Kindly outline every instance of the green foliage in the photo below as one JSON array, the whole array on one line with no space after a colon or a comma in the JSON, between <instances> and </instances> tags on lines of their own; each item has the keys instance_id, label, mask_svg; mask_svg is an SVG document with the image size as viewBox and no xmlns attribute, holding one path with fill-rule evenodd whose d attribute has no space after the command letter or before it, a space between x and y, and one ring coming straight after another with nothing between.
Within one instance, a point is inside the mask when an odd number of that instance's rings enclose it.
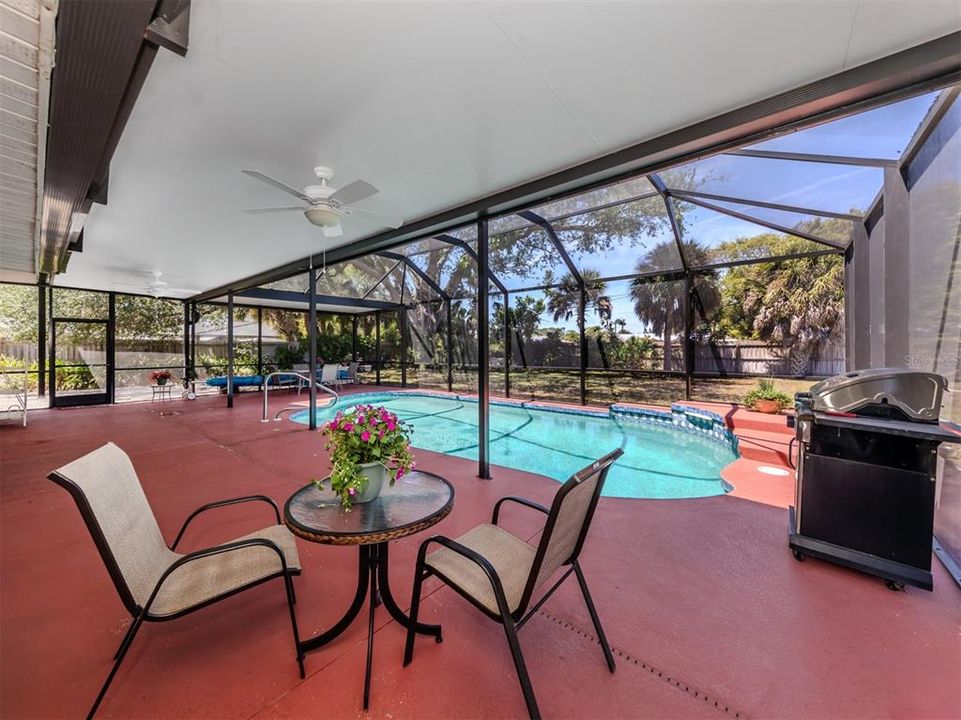
<instances>
[{"instance_id":1,"label":"green foliage","mask_svg":"<svg viewBox=\"0 0 961 720\"><path fill-rule=\"evenodd\" d=\"M655 273L678 267L679 259L676 242L668 241L654 247L636 262L635 271L648 277L635 279L631 284L631 296L634 302L635 315L656 334L661 335L663 342L663 370L671 370L672 358L671 348L672 340L676 335L683 335L686 323L687 287L683 280L678 280L668 272L661 276ZM695 282L696 298L696 308L702 316L709 317L720 302L716 273L712 271L698 275ZM691 266L709 264L708 250L692 240L682 243L684 255Z\"/></svg>"},{"instance_id":2,"label":"green foliage","mask_svg":"<svg viewBox=\"0 0 961 720\"><path fill-rule=\"evenodd\" d=\"M350 510L354 498L365 489L368 480L361 472L359 465L376 462L384 465L388 472L391 485L414 467L413 457L410 452L410 435L414 430L385 408L368 405L357 407L345 413L338 412L334 419L323 426L322 433L327 439L326 448L331 454L331 473L328 481L332 490L338 495L345 510ZM322 487L324 480L314 480L315 485Z\"/></svg>"},{"instance_id":3,"label":"green foliage","mask_svg":"<svg viewBox=\"0 0 961 720\"><path fill-rule=\"evenodd\" d=\"M827 341L839 340L843 331L844 297L844 267L841 255L824 255L781 261L773 260L729 268L722 283L723 304L713 330L715 336L762 340L780 346L791 360L795 374L803 374L813 350ZM736 241L743 246L760 246L779 255L809 250L808 241L771 234L766 234Z\"/></svg>"},{"instance_id":4,"label":"green foliage","mask_svg":"<svg viewBox=\"0 0 961 720\"><path fill-rule=\"evenodd\" d=\"M569 272L560 279L559 286L545 289L547 300L547 310L552 315L555 322L563 318L569 320L578 314L580 301L580 288L575 278ZM600 272L594 269L586 268L580 272L586 292L586 308L595 310L602 322L610 321L613 311L612 299L606 293L607 285L600 278ZM544 274L544 285L554 284L553 273L549 270Z\"/></svg>"},{"instance_id":5,"label":"green foliage","mask_svg":"<svg viewBox=\"0 0 961 720\"><path fill-rule=\"evenodd\" d=\"M761 378L758 382L758 386L746 394L743 399L744 404L753 408L757 400L765 400L777 402L781 409L790 406L793 401L790 396L776 389L772 381L766 378Z\"/></svg>"},{"instance_id":6,"label":"green foliage","mask_svg":"<svg viewBox=\"0 0 961 720\"><path fill-rule=\"evenodd\" d=\"M0 370L21 370L26 369L28 373L28 390L35 390L38 385L38 363L34 361L25 366L23 359L0 354ZM23 378L18 374L7 376L6 382L18 390L22 389Z\"/></svg>"},{"instance_id":7,"label":"green foliage","mask_svg":"<svg viewBox=\"0 0 961 720\"><path fill-rule=\"evenodd\" d=\"M511 305L508 311L508 316L511 328L516 331L522 342L529 343L539 327L541 315L546 311L546 305L543 299L525 295L512 298ZM495 302L491 322L491 338L497 338L502 334L504 323L504 310L503 303Z\"/></svg>"}]
</instances>

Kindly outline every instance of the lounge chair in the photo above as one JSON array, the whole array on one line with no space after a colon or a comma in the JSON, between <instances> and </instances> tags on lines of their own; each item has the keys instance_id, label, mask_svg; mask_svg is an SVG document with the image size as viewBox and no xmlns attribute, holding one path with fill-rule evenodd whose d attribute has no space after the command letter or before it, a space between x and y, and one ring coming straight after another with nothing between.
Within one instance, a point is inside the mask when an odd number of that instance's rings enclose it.
<instances>
[{"instance_id":1,"label":"lounge chair","mask_svg":"<svg viewBox=\"0 0 961 720\"><path fill-rule=\"evenodd\" d=\"M114 657L114 664L88 714L92 719L143 622L172 620L273 578L283 578L301 678L304 670L295 615L292 576L300 574L301 567L293 536L281 522L278 508L270 498L260 495L242 497L206 504L189 515L171 547L167 546L133 466L125 452L111 442L53 472L48 477L70 493L79 509L123 604L132 617L133 621ZM175 551L187 527L196 516L210 509L252 501L264 502L272 508L276 524L224 544L183 554Z\"/></svg>"},{"instance_id":2,"label":"lounge chair","mask_svg":"<svg viewBox=\"0 0 961 720\"><path fill-rule=\"evenodd\" d=\"M530 717L538 719L540 715L516 633L573 572L576 576L610 671L615 672L615 662L592 600L578 559L610 466L624 453L620 448L575 474L558 489L550 510L528 499L510 496L503 497L495 504L491 524L481 524L455 540L442 536L431 537L420 546L416 566L409 624L404 657L404 667L411 662L423 580L433 574L469 601L487 616L503 625ZM498 526L500 508L504 502L514 502L543 513L546 519L540 540L535 546ZM525 613L534 593L563 566L571 566L530 610ZM440 547L428 556L427 551L432 544Z\"/></svg>"}]
</instances>

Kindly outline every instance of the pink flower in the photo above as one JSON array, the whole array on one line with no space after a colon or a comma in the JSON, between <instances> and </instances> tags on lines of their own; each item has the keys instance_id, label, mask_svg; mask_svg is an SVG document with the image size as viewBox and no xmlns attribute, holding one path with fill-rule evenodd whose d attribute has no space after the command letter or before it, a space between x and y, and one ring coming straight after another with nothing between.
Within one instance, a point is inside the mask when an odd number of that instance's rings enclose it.
<instances>
[{"instance_id":1,"label":"pink flower","mask_svg":"<svg viewBox=\"0 0 961 720\"><path fill-rule=\"evenodd\" d=\"M404 468L399 468L397 471L396 479L398 480L402 478L405 473L406 472L402 469Z\"/></svg>"},{"instance_id":2,"label":"pink flower","mask_svg":"<svg viewBox=\"0 0 961 720\"><path fill-rule=\"evenodd\" d=\"M361 440L366 443L370 441L371 434L370 432L365 430L361 435Z\"/></svg>"},{"instance_id":3,"label":"pink flower","mask_svg":"<svg viewBox=\"0 0 961 720\"><path fill-rule=\"evenodd\" d=\"M361 415L357 418L358 424L363 425L365 422L365 416L363 415Z\"/></svg>"},{"instance_id":4,"label":"pink flower","mask_svg":"<svg viewBox=\"0 0 961 720\"><path fill-rule=\"evenodd\" d=\"M356 494L356 489L354 488L349 488L348 490L348 494L351 496L355 496Z\"/></svg>"},{"instance_id":5,"label":"pink flower","mask_svg":"<svg viewBox=\"0 0 961 720\"><path fill-rule=\"evenodd\" d=\"M349 432L353 430L354 426L353 423L349 422L344 423L343 428L344 430Z\"/></svg>"},{"instance_id":6,"label":"pink flower","mask_svg":"<svg viewBox=\"0 0 961 720\"><path fill-rule=\"evenodd\" d=\"M381 438L384 436L385 432L386 431L382 428L381 428L378 434L378 437Z\"/></svg>"},{"instance_id":7,"label":"pink flower","mask_svg":"<svg viewBox=\"0 0 961 720\"><path fill-rule=\"evenodd\" d=\"M338 429L339 425L338 419L334 419L336 420L331 421L328 425L330 429L334 430Z\"/></svg>"}]
</instances>

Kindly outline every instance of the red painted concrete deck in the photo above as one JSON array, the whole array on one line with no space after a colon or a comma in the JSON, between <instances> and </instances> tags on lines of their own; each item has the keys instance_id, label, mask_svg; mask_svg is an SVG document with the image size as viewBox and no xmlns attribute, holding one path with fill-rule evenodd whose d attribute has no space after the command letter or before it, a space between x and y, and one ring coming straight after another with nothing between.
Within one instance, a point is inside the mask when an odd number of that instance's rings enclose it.
<instances>
[{"instance_id":1,"label":"red painted concrete deck","mask_svg":"<svg viewBox=\"0 0 961 720\"><path fill-rule=\"evenodd\" d=\"M785 505L791 497L791 481L756 474L760 462L747 460L733 495L695 500L602 500L582 561L619 664L616 675L608 674L574 582L558 593L520 634L535 689L545 717L874 717L949 718L961 713L961 593L935 560L935 592L892 593L875 579L818 561L795 562L787 548ZM0 717L11 718L77 717L85 713L110 665L112 655L129 622L70 497L45 478L47 472L111 439L130 453L168 541L191 510L209 500L259 491L280 501L326 467L320 437L288 421L261 425L259 396L245 394L229 412L221 399L31 413L29 428L0 427ZM364 717L360 702L367 626L359 621L337 642L307 657L308 679L299 680L281 585L275 581L173 622L148 625L137 639L101 710L100 717ZM449 590L432 582L423 607L424 621L444 623L445 643L419 638L414 664L401 668L403 631L382 612L378 616L371 716L386 718L521 718L526 713L501 630ZM458 489L455 509L436 530L454 536L488 517L493 501L503 494L523 494L546 503L558 485L539 476L495 467L494 481L477 480L471 462L419 450L419 467L446 475ZM301 633L314 633L339 618L355 587L356 551L300 542L304 573L296 582ZM268 522L262 508L226 508L200 520L183 543L188 550L229 539ZM421 535L393 544L391 582L402 605L408 606L414 555ZM534 520L518 509L506 519L520 535L536 536Z\"/></svg>"}]
</instances>

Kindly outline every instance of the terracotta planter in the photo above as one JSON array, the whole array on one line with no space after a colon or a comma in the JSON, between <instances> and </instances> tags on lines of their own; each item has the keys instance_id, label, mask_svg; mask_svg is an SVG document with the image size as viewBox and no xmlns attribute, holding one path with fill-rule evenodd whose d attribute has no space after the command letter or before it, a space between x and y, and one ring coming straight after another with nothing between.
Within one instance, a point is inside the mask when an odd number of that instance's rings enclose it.
<instances>
[{"instance_id":1,"label":"terracotta planter","mask_svg":"<svg viewBox=\"0 0 961 720\"><path fill-rule=\"evenodd\" d=\"M757 399L754 404L754 409L759 412L769 414L776 414L780 412L781 407L780 402L773 400Z\"/></svg>"},{"instance_id":2,"label":"terracotta planter","mask_svg":"<svg viewBox=\"0 0 961 720\"><path fill-rule=\"evenodd\" d=\"M370 502L379 497L384 486L389 483L389 477L387 469L384 465L378 462L359 464L360 471L368 480L366 487L352 500L353 504L364 503Z\"/></svg>"}]
</instances>

